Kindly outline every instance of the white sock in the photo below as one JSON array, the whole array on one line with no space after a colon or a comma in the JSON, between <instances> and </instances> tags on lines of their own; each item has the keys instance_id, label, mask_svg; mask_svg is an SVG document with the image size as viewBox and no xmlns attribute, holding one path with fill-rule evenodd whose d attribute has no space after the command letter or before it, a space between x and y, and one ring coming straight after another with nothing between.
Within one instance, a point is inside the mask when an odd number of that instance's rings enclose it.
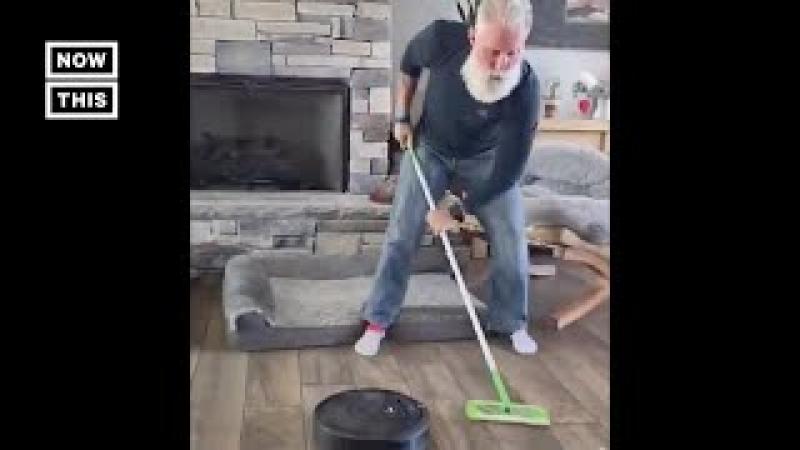
<instances>
[{"instance_id":1,"label":"white sock","mask_svg":"<svg viewBox=\"0 0 800 450\"><path fill-rule=\"evenodd\" d=\"M530 336L525 328L521 328L513 333L511 337L512 344L515 351L520 354L528 354L528 355L536 353L538 346L531 336Z\"/></svg>"},{"instance_id":2,"label":"white sock","mask_svg":"<svg viewBox=\"0 0 800 450\"><path fill-rule=\"evenodd\" d=\"M382 331L366 330L363 336L355 343L355 351L362 356L375 356L378 352L381 342L386 333Z\"/></svg>"}]
</instances>

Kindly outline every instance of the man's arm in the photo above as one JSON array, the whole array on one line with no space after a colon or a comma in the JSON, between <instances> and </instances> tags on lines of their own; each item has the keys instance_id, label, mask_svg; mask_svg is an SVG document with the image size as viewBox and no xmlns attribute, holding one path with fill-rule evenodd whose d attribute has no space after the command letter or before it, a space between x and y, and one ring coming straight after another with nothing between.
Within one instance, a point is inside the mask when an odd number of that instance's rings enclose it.
<instances>
[{"instance_id":1,"label":"man's arm","mask_svg":"<svg viewBox=\"0 0 800 450\"><path fill-rule=\"evenodd\" d=\"M406 148L411 138L410 112L412 103L422 69L430 66L436 55L437 45L437 30L440 25L438 21L434 21L415 35L408 44L401 59L400 70L396 88L394 115L394 137L400 144L402 148Z\"/></svg>"},{"instance_id":2,"label":"man's arm","mask_svg":"<svg viewBox=\"0 0 800 450\"><path fill-rule=\"evenodd\" d=\"M405 119L406 123L410 121L410 110L414 95L416 90L418 79L412 77L405 73L401 72L399 78L396 89L395 108L395 120L400 120Z\"/></svg>"},{"instance_id":3,"label":"man's arm","mask_svg":"<svg viewBox=\"0 0 800 450\"><path fill-rule=\"evenodd\" d=\"M442 27L444 26L443 21L437 19L421 30L411 39L407 45L400 62L400 69L402 73L414 79L418 79L423 68L431 67L437 59L441 52L440 45Z\"/></svg>"},{"instance_id":4,"label":"man's arm","mask_svg":"<svg viewBox=\"0 0 800 450\"><path fill-rule=\"evenodd\" d=\"M400 70L395 101L395 121L409 123L410 119L410 109L420 76L423 69L434 67L447 57L456 47L443 45L443 42L450 41L458 33L466 33L462 25L440 19L436 19L413 36L404 50L400 63Z\"/></svg>"},{"instance_id":5,"label":"man's arm","mask_svg":"<svg viewBox=\"0 0 800 450\"><path fill-rule=\"evenodd\" d=\"M412 138L412 133L410 121L410 109L417 84L417 79L401 72L396 89L393 135L400 145L401 149L407 148Z\"/></svg>"}]
</instances>

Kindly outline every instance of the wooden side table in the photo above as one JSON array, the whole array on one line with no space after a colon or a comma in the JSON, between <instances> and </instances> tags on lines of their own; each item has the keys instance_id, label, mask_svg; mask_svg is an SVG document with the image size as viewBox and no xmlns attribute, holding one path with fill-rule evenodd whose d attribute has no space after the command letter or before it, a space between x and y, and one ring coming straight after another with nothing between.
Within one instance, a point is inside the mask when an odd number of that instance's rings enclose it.
<instances>
[{"instance_id":1,"label":"wooden side table","mask_svg":"<svg viewBox=\"0 0 800 450\"><path fill-rule=\"evenodd\" d=\"M571 143L594 149L606 154L610 155L610 126L609 121L605 120L591 119L542 119L539 124L536 136L532 144L534 148L539 145L556 142L564 142Z\"/></svg>"}]
</instances>

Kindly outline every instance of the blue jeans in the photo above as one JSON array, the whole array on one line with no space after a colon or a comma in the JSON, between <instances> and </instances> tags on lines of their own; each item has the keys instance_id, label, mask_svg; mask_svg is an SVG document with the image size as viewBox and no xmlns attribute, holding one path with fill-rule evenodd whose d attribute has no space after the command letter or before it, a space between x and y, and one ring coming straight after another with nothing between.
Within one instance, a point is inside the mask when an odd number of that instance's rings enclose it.
<instances>
[{"instance_id":1,"label":"blue jeans","mask_svg":"<svg viewBox=\"0 0 800 450\"><path fill-rule=\"evenodd\" d=\"M491 249L490 262L490 298L488 304L488 329L501 333L510 333L526 326L528 321L528 301L529 265L527 245L524 233L524 208L519 187L515 186L476 210L467 212L476 216L486 231ZM399 315L411 273L413 260L426 228L427 203L411 160L411 155L406 152L403 157L387 230L372 289L361 309L362 318L385 329L389 327ZM451 181L457 176L468 196L472 186L487 182L492 166L494 149L468 159L460 159L445 157L438 153L428 144L421 142L414 147L435 202L442 198Z\"/></svg>"}]
</instances>

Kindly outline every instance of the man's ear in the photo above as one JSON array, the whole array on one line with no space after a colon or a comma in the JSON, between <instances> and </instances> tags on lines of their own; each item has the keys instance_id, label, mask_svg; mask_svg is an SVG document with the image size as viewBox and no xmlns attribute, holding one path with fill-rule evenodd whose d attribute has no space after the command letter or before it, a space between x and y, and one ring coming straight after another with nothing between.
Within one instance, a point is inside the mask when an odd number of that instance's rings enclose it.
<instances>
[{"instance_id":1,"label":"man's ear","mask_svg":"<svg viewBox=\"0 0 800 450\"><path fill-rule=\"evenodd\" d=\"M474 27L470 27L468 30L468 39L471 47L472 46L474 45L475 35L475 29Z\"/></svg>"}]
</instances>

